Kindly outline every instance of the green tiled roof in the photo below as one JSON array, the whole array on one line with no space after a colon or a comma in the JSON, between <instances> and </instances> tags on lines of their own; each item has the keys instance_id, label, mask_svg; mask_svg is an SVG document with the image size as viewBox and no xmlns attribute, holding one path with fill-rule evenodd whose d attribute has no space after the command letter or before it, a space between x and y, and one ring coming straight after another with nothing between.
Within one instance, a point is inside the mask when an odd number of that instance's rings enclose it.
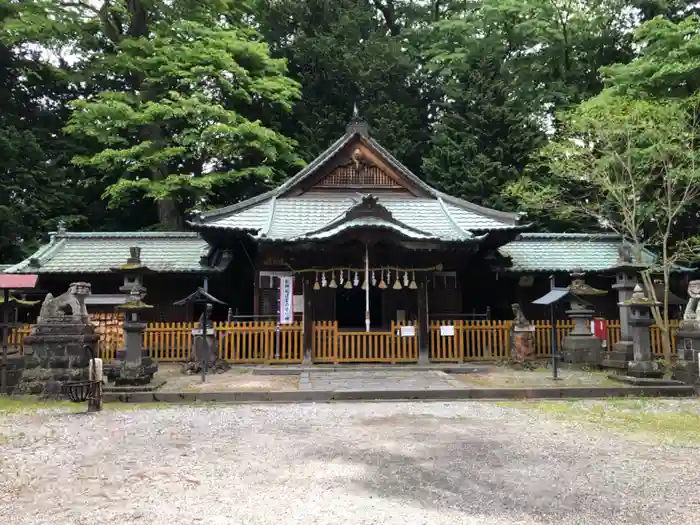
<instances>
[{"instance_id":1,"label":"green tiled roof","mask_svg":"<svg viewBox=\"0 0 700 525\"><path fill-rule=\"evenodd\" d=\"M517 239L499 248L499 252L510 259L512 265L508 270L522 272L553 271L569 272L574 271L592 272L608 270L619 265L619 249L622 245L622 238L615 234L551 233L522 233ZM653 255L649 252L645 252L645 263L650 263L653 259Z\"/></svg>"},{"instance_id":2,"label":"green tiled roof","mask_svg":"<svg viewBox=\"0 0 700 525\"><path fill-rule=\"evenodd\" d=\"M311 233L329 227L362 199L362 195L353 189L300 191L300 184L323 168L354 140L361 140L416 189L416 194L378 190L367 188L362 190L377 198L379 204L391 213L394 219L412 230L420 231L432 239L450 242L473 241L478 234L500 230L509 230L514 233L524 228L519 222L521 215L493 210L444 194L423 181L367 134L365 126L349 126L347 133L293 177L276 189L240 203L202 214L191 223L198 229L219 229L246 233L260 241L292 241L296 239L309 239Z\"/></svg>"},{"instance_id":3,"label":"green tiled roof","mask_svg":"<svg viewBox=\"0 0 700 525\"><path fill-rule=\"evenodd\" d=\"M63 232L51 234L51 240L29 258L5 270L8 273L34 273L41 274L74 273L80 274L107 273L125 263L128 256L130 247L140 247L142 263L152 271L166 273L179 273L202 272L220 269L228 262L227 257L223 256L212 264L208 259L211 250L209 245L195 232L112 232L108 233Z\"/></svg>"},{"instance_id":4,"label":"green tiled roof","mask_svg":"<svg viewBox=\"0 0 700 525\"><path fill-rule=\"evenodd\" d=\"M72 273L81 274L110 273L111 269L123 265L129 255L129 247L140 246L143 264L153 271L168 273L202 272L223 269L231 258L226 252L211 259L211 247L195 232L145 232L83 233L69 232L60 234L52 234L52 240L29 258L4 270L9 273L28 273L49 274ZM522 233L517 239L499 248L499 252L511 260L510 271L521 272L555 271L568 272L576 271L593 272L609 270L619 265L618 250L622 243L620 236L608 234L578 234ZM315 228L309 237L321 239L340 231L358 227L376 227L393 229L401 235L425 240L425 234L399 223L381 220L371 217L342 220L331 221L329 228ZM653 261L653 254L645 251L646 262ZM39 267L30 265L32 259L39 261ZM296 225L287 225L292 236ZM208 265L203 263L206 257L210 258Z\"/></svg>"}]
</instances>

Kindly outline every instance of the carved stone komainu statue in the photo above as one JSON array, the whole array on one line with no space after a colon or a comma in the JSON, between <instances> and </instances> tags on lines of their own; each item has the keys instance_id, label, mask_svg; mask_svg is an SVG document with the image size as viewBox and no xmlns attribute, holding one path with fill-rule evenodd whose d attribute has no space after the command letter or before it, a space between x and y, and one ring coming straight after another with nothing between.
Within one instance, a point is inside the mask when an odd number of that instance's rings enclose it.
<instances>
[{"instance_id":1,"label":"carved stone komainu statue","mask_svg":"<svg viewBox=\"0 0 700 525\"><path fill-rule=\"evenodd\" d=\"M689 298L681 324L676 334L677 358L673 371L673 378L683 381L688 384L697 384L700 380L700 280L693 280L688 283L688 292Z\"/></svg>"},{"instance_id":2,"label":"carved stone komainu statue","mask_svg":"<svg viewBox=\"0 0 700 525\"><path fill-rule=\"evenodd\" d=\"M90 293L91 287L89 283L77 282L71 284L67 292L55 298L48 293L42 305L39 319L29 335L23 339L24 355L23 372L16 392L23 394L37 394L43 397L60 397L63 383L68 381L85 380L89 379L89 370L90 358L94 353L97 358L99 337L90 323L85 305L85 299Z\"/></svg>"},{"instance_id":3,"label":"carved stone komainu statue","mask_svg":"<svg viewBox=\"0 0 700 525\"><path fill-rule=\"evenodd\" d=\"M80 317L87 319L88 313L85 304L85 299L91 292L91 284L83 282L77 282L70 285L68 291L54 298L52 294L48 293L42 304L39 317L37 324L45 322L59 322L67 316Z\"/></svg>"},{"instance_id":4,"label":"carved stone komainu statue","mask_svg":"<svg viewBox=\"0 0 700 525\"><path fill-rule=\"evenodd\" d=\"M514 325L512 331L512 348L511 357L513 362L518 363L522 363L532 358L534 354L534 327L528 320L523 313L519 304L515 303L511 305L514 315Z\"/></svg>"},{"instance_id":5,"label":"carved stone komainu statue","mask_svg":"<svg viewBox=\"0 0 700 525\"><path fill-rule=\"evenodd\" d=\"M688 291L689 299L684 312L682 326L684 328L700 328L700 280L693 280L688 283Z\"/></svg>"}]
</instances>

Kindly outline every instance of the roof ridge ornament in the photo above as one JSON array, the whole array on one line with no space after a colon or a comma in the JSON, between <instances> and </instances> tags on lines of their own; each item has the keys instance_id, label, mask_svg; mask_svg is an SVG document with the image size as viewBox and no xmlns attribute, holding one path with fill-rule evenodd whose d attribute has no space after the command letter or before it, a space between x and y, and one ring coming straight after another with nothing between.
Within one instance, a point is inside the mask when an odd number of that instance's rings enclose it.
<instances>
[{"instance_id":1,"label":"roof ridge ornament","mask_svg":"<svg viewBox=\"0 0 700 525\"><path fill-rule=\"evenodd\" d=\"M369 137L369 126L367 122L360 115L357 103L354 103L352 117L346 128L346 134L351 135L357 133L365 137Z\"/></svg>"}]
</instances>

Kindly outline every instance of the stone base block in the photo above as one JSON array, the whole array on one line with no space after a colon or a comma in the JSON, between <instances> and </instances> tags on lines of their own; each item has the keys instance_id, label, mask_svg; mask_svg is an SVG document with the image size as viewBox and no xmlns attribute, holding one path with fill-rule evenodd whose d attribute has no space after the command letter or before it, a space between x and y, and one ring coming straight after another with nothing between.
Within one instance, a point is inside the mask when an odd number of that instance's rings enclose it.
<instances>
[{"instance_id":1,"label":"stone base block","mask_svg":"<svg viewBox=\"0 0 700 525\"><path fill-rule=\"evenodd\" d=\"M673 369L673 379L678 380L690 385L700 383L700 373L698 369L698 362L688 361L678 361Z\"/></svg>"},{"instance_id":2,"label":"stone base block","mask_svg":"<svg viewBox=\"0 0 700 525\"><path fill-rule=\"evenodd\" d=\"M628 376L642 378L661 378L663 375L663 370L659 364L653 361L631 361L628 363L627 374Z\"/></svg>"},{"instance_id":3,"label":"stone base block","mask_svg":"<svg viewBox=\"0 0 700 525\"><path fill-rule=\"evenodd\" d=\"M562 339L562 361L566 363L594 366L600 366L605 356L605 352L601 345L601 341L588 335L586 336L576 336L568 335Z\"/></svg>"},{"instance_id":4,"label":"stone base block","mask_svg":"<svg viewBox=\"0 0 700 525\"><path fill-rule=\"evenodd\" d=\"M11 394L19 383L21 379L22 373L24 366L24 360L23 356L17 355L8 357L6 373L7 383L5 392L0 391L0 394Z\"/></svg>"},{"instance_id":5,"label":"stone base block","mask_svg":"<svg viewBox=\"0 0 700 525\"><path fill-rule=\"evenodd\" d=\"M14 391L15 394L24 395L37 395L43 398L59 399L63 397L62 390L63 384L70 381L81 381L89 379L89 368L50 368L36 367L23 370L20 380Z\"/></svg>"},{"instance_id":6,"label":"stone base block","mask_svg":"<svg viewBox=\"0 0 700 525\"><path fill-rule=\"evenodd\" d=\"M150 383L158 369L158 363L150 357L147 356L142 358L141 363L137 364L122 362L120 366L112 368L111 373L114 374L114 381L116 386L133 385L144 385Z\"/></svg>"},{"instance_id":7,"label":"stone base block","mask_svg":"<svg viewBox=\"0 0 700 525\"><path fill-rule=\"evenodd\" d=\"M624 370L626 370L629 362L633 360L633 343L630 341L620 341L614 345L613 350L607 353L602 363L602 367Z\"/></svg>"}]
</instances>

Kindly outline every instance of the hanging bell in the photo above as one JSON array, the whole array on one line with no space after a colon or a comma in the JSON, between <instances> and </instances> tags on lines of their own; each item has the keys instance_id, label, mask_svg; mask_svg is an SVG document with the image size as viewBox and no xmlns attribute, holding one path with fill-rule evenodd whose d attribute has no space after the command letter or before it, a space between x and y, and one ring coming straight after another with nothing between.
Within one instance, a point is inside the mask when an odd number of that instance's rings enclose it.
<instances>
[{"instance_id":1,"label":"hanging bell","mask_svg":"<svg viewBox=\"0 0 700 525\"><path fill-rule=\"evenodd\" d=\"M412 277L411 281L409 285L409 289L413 289L414 290L418 288L416 283L415 276L415 272L416 271L412 272Z\"/></svg>"},{"instance_id":2,"label":"hanging bell","mask_svg":"<svg viewBox=\"0 0 700 525\"><path fill-rule=\"evenodd\" d=\"M324 289L327 285L327 281L326 276L324 271L322 274L321 285Z\"/></svg>"},{"instance_id":3,"label":"hanging bell","mask_svg":"<svg viewBox=\"0 0 700 525\"><path fill-rule=\"evenodd\" d=\"M335 278L334 272L332 272L331 276L331 280L328 286L328 287L332 289L336 289L337 288L337 284Z\"/></svg>"},{"instance_id":4,"label":"hanging bell","mask_svg":"<svg viewBox=\"0 0 700 525\"><path fill-rule=\"evenodd\" d=\"M403 288L402 287L400 280L399 272L397 270L396 274L396 278L394 284L392 288L395 290L399 290Z\"/></svg>"},{"instance_id":5,"label":"hanging bell","mask_svg":"<svg viewBox=\"0 0 700 525\"><path fill-rule=\"evenodd\" d=\"M351 289L352 287L352 283L350 279L351 275L351 273L349 269L348 272L348 276L346 280L345 281L344 288L347 289Z\"/></svg>"},{"instance_id":6,"label":"hanging bell","mask_svg":"<svg viewBox=\"0 0 700 525\"><path fill-rule=\"evenodd\" d=\"M408 271L404 272L403 281L403 286L405 287L409 286L409 284Z\"/></svg>"},{"instance_id":7,"label":"hanging bell","mask_svg":"<svg viewBox=\"0 0 700 525\"><path fill-rule=\"evenodd\" d=\"M313 290L320 290L320 287L318 279L318 272L316 272L314 285L313 286Z\"/></svg>"},{"instance_id":8,"label":"hanging bell","mask_svg":"<svg viewBox=\"0 0 700 525\"><path fill-rule=\"evenodd\" d=\"M367 279L365 278L362 283L361 288L362 290L366 290L368 285Z\"/></svg>"},{"instance_id":9,"label":"hanging bell","mask_svg":"<svg viewBox=\"0 0 700 525\"><path fill-rule=\"evenodd\" d=\"M353 282L353 286L357 287L359 284L359 276L357 271L355 271L355 274Z\"/></svg>"}]
</instances>

